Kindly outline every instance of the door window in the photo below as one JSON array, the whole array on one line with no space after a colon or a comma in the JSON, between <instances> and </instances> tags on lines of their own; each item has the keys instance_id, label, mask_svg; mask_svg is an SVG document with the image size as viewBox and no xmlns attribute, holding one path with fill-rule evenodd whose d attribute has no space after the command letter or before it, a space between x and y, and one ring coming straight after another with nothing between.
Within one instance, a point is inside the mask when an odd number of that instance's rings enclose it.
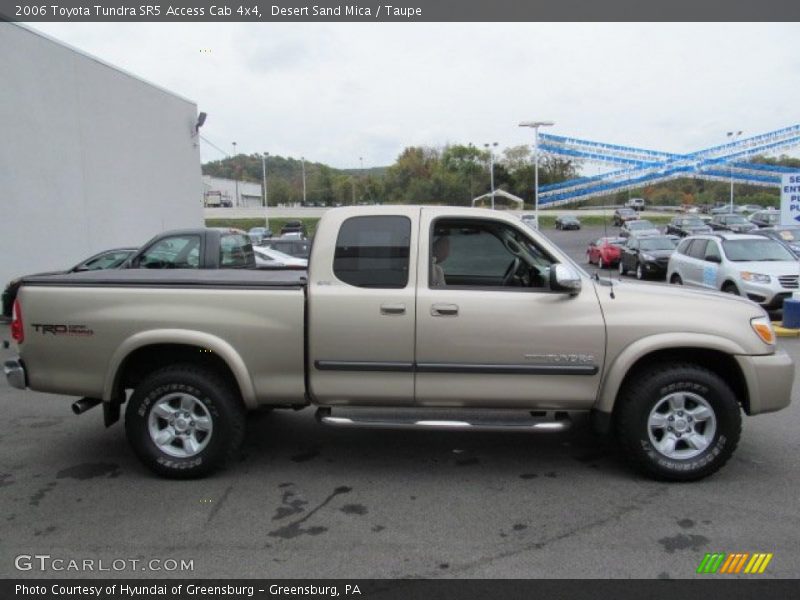
<instances>
[{"instance_id":1,"label":"door window","mask_svg":"<svg viewBox=\"0 0 800 600\"><path fill-rule=\"evenodd\" d=\"M547 288L549 279L549 269L555 261L521 232L507 224L498 221L470 219L439 219L434 223L430 258L430 287L455 287Z\"/></svg>"},{"instance_id":2,"label":"door window","mask_svg":"<svg viewBox=\"0 0 800 600\"><path fill-rule=\"evenodd\" d=\"M701 239L696 239L689 250L689 256L693 258L701 260L705 260L705 254L708 241Z\"/></svg>"}]
</instances>

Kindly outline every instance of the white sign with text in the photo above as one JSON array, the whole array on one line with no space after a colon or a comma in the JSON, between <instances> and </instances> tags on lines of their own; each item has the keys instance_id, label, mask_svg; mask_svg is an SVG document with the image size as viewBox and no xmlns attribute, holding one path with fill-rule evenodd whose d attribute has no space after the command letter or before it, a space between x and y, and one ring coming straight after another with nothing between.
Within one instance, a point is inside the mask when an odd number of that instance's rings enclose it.
<instances>
[{"instance_id":1,"label":"white sign with text","mask_svg":"<svg viewBox=\"0 0 800 600\"><path fill-rule=\"evenodd\" d=\"M787 226L800 224L800 172L796 174L786 174L782 176L781 191L781 202L780 206L781 212L781 225Z\"/></svg>"}]
</instances>

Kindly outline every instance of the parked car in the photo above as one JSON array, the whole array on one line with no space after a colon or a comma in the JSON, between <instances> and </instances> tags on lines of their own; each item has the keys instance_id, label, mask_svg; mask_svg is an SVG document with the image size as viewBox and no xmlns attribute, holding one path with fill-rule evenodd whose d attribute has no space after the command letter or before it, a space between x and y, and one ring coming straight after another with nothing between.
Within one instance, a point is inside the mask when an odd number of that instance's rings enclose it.
<instances>
[{"instance_id":1,"label":"parked car","mask_svg":"<svg viewBox=\"0 0 800 600\"><path fill-rule=\"evenodd\" d=\"M41 276L99 270L116 269L123 265L132 254L136 252L137 248L117 248L104 251L91 256L69 269L39 273L30 276ZM9 282L2 293L2 316L9 319L12 314L12 308L23 277L19 277Z\"/></svg>"},{"instance_id":2,"label":"parked car","mask_svg":"<svg viewBox=\"0 0 800 600\"><path fill-rule=\"evenodd\" d=\"M709 210L709 214L713 215L726 214L730 214L735 211L731 210L730 204L726 203L719 203Z\"/></svg>"},{"instance_id":3,"label":"parked car","mask_svg":"<svg viewBox=\"0 0 800 600\"><path fill-rule=\"evenodd\" d=\"M626 207L630 208L637 211L644 211L646 204L644 198L631 198L626 202Z\"/></svg>"},{"instance_id":4,"label":"parked car","mask_svg":"<svg viewBox=\"0 0 800 600\"><path fill-rule=\"evenodd\" d=\"M308 259L310 254L312 244L311 240L301 239L289 239L281 237L282 238L273 238L265 242L265 246L297 258L301 258Z\"/></svg>"},{"instance_id":5,"label":"parked car","mask_svg":"<svg viewBox=\"0 0 800 600\"><path fill-rule=\"evenodd\" d=\"M615 226L620 226L624 223L628 221L639 219L639 213L631 208L623 207L615 210L613 217L613 222Z\"/></svg>"},{"instance_id":6,"label":"parked car","mask_svg":"<svg viewBox=\"0 0 800 600\"><path fill-rule=\"evenodd\" d=\"M753 213L749 218L750 222L760 228L773 227L780 223L781 215L780 211L774 210L761 210Z\"/></svg>"},{"instance_id":7,"label":"parked car","mask_svg":"<svg viewBox=\"0 0 800 600\"><path fill-rule=\"evenodd\" d=\"M763 206L754 204L746 204L744 205L740 205L736 206L735 211L740 214L747 214L757 212L763 210Z\"/></svg>"},{"instance_id":8,"label":"parked car","mask_svg":"<svg viewBox=\"0 0 800 600\"><path fill-rule=\"evenodd\" d=\"M252 227L248 232L248 236L253 246L261 245L268 239L272 237L272 231L265 227Z\"/></svg>"},{"instance_id":9,"label":"parked car","mask_svg":"<svg viewBox=\"0 0 800 600\"><path fill-rule=\"evenodd\" d=\"M255 254L256 264L259 269L294 269L303 270L307 268L308 260L294 257L269 247L261 246L255 246L253 249Z\"/></svg>"},{"instance_id":10,"label":"parked car","mask_svg":"<svg viewBox=\"0 0 800 600\"><path fill-rule=\"evenodd\" d=\"M536 214L530 213L525 214L521 214L520 218L524 224L535 230L538 230L538 219Z\"/></svg>"},{"instance_id":11,"label":"parked car","mask_svg":"<svg viewBox=\"0 0 800 600\"><path fill-rule=\"evenodd\" d=\"M622 226L619 233L619 236L625 238L632 236L638 236L659 235L662 233L653 223L648 220L635 220L631 221L626 221Z\"/></svg>"},{"instance_id":12,"label":"parked car","mask_svg":"<svg viewBox=\"0 0 800 600\"><path fill-rule=\"evenodd\" d=\"M681 237L698 234L711 233L712 229L704 220L697 216L678 216L673 218L667 226L665 232L671 234Z\"/></svg>"},{"instance_id":13,"label":"parked car","mask_svg":"<svg viewBox=\"0 0 800 600\"><path fill-rule=\"evenodd\" d=\"M11 331L19 356L7 357L3 368L12 387L79 397L72 409L79 414L102 404L107 427L125 413L125 433L135 454L149 469L169 478L203 477L237 459L244 436L248 408L316 409L320 424L333 427L392 427L405 429L555 431L567 429L573 415L591 422L597 431L617 435L623 454L643 473L660 480L694 481L718 471L731 457L740 438L743 416L778 411L790 405L795 366L791 356L778 347L768 315L753 303L730 297L690 293L675 286L621 285L610 295L608 281L595 279L580 270L555 244L504 212L451 207L390 206L377 208L352 207L328 210L319 222L309 278L297 271L219 270L166 270L83 273L24 279L15 307ZM57 463L65 451L64 446L41 443L35 449ZM298 431L296 443L312 443L316 431ZM354 436L351 443L373 443L374 436ZM34 415L42 403L30 402L25 414ZM511 407L524 412L523 419L505 415ZM395 435L392 444L414 443L402 435ZM119 435L110 432L106 444L114 444ZM7 401L26 401L20 393Z\"/></svg>"},{"instance_id":14,"label":"parked car","mask_svg":"<svg viewBox=\"0 0 800 600\"><path fill-rule=\"evenodd\" d=\"M669 258L675 250L675 242L668 236L660 235L643 237L631 236L621 250L619 265L619 275L625 275L629 272L635 273L636 278L640 280L652 278L663 278L666 274Z\"/></svg>"},{"instance_id":15,"label":"parked car","mask_svg":"<svg viewBox=\"0 0 800 600\"><path fill-rule=\"evenodd\" d=\"M587 259L589 264L595 264L601 269L614 266L619 262L621 249L626 242L625 238L617 237L604 237L591 242L587 249Z\"/></svg>"},{"instance_id":16,"label":"parked car","mask_svg":"<svg viewBox=\"0 0 800 600\"><path fill-rule=\"evenodd\" d=\"M555 228L561 230L581 230L581 225L580 221L577 217L570 215L564 215L558 216L555 220Z\"/></svg>"},{"instance_id":17,"label":"parked car","mask_svg":"<svg viewBox=\"0 0 800 600\"><path fill-rule=\"evenodd\" d=\"M693 236L684 239L670 258L668 268L668 282L718 290L747 298L767 309L781 308L784 299L791 296L793 291L798 289L798 263L796 258L784 244L760 235L726 233L713 235Z\"/></svg>"},{"instance_id":18,"label":"parked car","mask_svg":"<svg viewBox=\"0 0 800 600\"><path fill-rule=\"evenodd\" d=\"M796 256L800 257L800 226L777 226L773 228L764 228L752 231L752 233L776 240L787 245Z\"/></svg>"},{"instance_id":19,"label":"parked car","mask_svg":"<svg viewBox=\"0 0 800 600\"><path fill-rule=\"evenodd\" d=\"M737 214L720 214L715 216L710 223L711 228L716 231L730 231L736 233L749 233L758 227L741 215Z\"/></svg>"},{"instance_id":20,"label":"parked car","mask_svg":"<svg viewBox=\"0 0 800 600\"><path fill-rule=\"evenodd\" d=\"M280 232L281 236L289 234L299 234L299 237L303 238L307 238L307 230L305 225L302 221L298 220L289 220L282 227Z\"/></svg>"},{"instance_id":21,"label":"parked car","mask_svg":"<svg viewBox=\"0 0 800 600\"><path fill-rule=\"evenodd\" d=\"M256 264L250 239L244 231L228 228L195 228L169 231L156 235L125 262L122 268L131 269L224 269L255 268Z\"/></svg>"}]
</instances>

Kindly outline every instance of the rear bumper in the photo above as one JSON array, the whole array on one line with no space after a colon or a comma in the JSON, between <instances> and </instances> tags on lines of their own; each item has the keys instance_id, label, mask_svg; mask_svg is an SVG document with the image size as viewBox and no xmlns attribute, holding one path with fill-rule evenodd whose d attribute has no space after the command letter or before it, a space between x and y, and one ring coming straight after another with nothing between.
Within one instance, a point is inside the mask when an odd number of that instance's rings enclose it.
<instances>
[{"instance_id":1,"label":"rear bumper","mask_svg":"<svg viewBox=\"0 0 800 600\"><path fill-rule=\"evenodd\" d=\"M23 390L27 388L27 378L25 369L21 359L12 359L5 361L3 369L8 382L12 387Z\"/></svg>"},{"instance_id":2,"label":"rear bumper","mask_svg":"<svg viewBox=\"0 0 800 600\"><path fill-rule=\"evenodd\" d=\"M794 378L794 363L789 355L783 350L778 350L775 354L762 356L737 355L735 357L741 368L746 380L748 390L749 402L747 413L752 415L777 411L787 407L791 401L791 391Z\"/></svg>"}]
</instances>

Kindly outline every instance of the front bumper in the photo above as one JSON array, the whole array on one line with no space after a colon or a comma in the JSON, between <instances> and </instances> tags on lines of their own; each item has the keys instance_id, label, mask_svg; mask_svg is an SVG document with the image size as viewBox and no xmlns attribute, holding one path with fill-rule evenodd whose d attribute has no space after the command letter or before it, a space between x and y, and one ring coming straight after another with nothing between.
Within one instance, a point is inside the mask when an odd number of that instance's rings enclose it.
<instances>
[{"instance_id":1,"label":"front bumper","mask_svg":"<svg viewBox=\"0 0 800 600\"><path fill-rule=\"evenodd\" d=\"M771 309L782 308L784 299L792 295L792 291L785 288L781 285L777 279L773 276L773 281L764 284L740 279L739 285L742 293L749 299L759 304L766 309Z\"/></svg>"},{"instance_id":2,"label":"front bumper","mask_svg":"<svg viewBox=\"0 0 800 600\"><path fill-rule=\"evenodd\" d=\"M643 268L645 273L649 276L665 276L667 270L668 262L650 261L642 261L641 264Z\"/></svg>"},{"instance_id":3,"label":"front bumper","mask_svg":"<svg viewBox=\"0 0 800 600\"><path fill-rule=\"evenodd\" d=\"M739 355L735 357L745 377L749 400L746 410L747 414L752 415L777 411L787 407L791 401L791 391L795 372L794 363L789 355L783 350L779 350L771 355Z\"/></svg>"},{"instance_id":4,"label":"front bumper","mask_svg":"<svg viewBox=\"0 0 800 600\"><path fill-rule=\"evenodd\" d=\"M23 390L27 388L27 379L24 365L20 359L12 359L5 361L3 369L8 382L12 387Z\"/></svg>"}]
</instances>

